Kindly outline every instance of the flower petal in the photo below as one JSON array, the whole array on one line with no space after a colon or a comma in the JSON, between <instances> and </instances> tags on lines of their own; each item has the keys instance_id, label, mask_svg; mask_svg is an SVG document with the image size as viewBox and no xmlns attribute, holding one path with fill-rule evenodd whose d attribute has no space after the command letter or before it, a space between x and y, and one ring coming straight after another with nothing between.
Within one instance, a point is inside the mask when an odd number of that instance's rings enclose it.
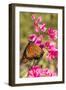
<instances>
[{"instance_id":1,"label":"flower petal","mask_svg":"<svg viewBox=\"0 0 66 90\"><path fill-rule=\"evenodd\" d=\"M32 34L30 35L29 35L28 39L29 41L33 41L34 42L35 41L37 37L36 34Z\"/></svg>"},{"instance_id":2,"label":"flower petal","mask_svg":"<svg viewBox=\"0 0 66 90\"><path fill-rule=\"evenodd\" d=\"M40 15L37 20L38 22L38 23L42 21L42 17Z\"/></svg>"}]
</instances>

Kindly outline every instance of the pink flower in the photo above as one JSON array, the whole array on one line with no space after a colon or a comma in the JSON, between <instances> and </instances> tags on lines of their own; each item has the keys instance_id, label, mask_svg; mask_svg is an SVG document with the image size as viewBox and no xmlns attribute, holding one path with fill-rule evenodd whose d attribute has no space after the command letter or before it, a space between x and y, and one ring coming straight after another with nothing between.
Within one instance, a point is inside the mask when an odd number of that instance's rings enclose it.
<instances>
[{"instance_id":1,"label":"pink flower","mask_svg":"<svg viewBox=\"0 0 66 90\"><path fill-rule=\"evenodd\" d=\"M45 47L49 48L50 44L50 42L48 41L45 42Z\"/></svg>"},{"instance_id":2,"label":"pink flower","mask_svg":"<svg viewBox=\"0 0 66 90\"><path fill-rule=\"evenodd\" d=\"M42 48L44 48L44 43L42 43L43 36L42 35L38 36L35 35L37 34L31 34L30 36L29 34L28 40L33 42L37 45Z\"/></svg>"},{"instance_id":3,"label":"pink flower","mask_svg":"<svg viewBox=\"0 0 66 90\"><path fill-rule=\"evenodd\" d=\"M42 17L40 16L36 19L34 15L32 15L32 20L34 20L34 27L36 32L40 32L39 31L45 32L46 31L46 27L45 23L41 24L40 24L42 20Z\"/></svg>"},{"instance_id":4,"label":"pink flower","mask_svg":"<svg viewBox=\"0 0 66 90\"><path fill-rule=\"evenodd\" d=\"M43 69L39 66L32 66L32 67L28 72L28 77L41 77L45 76L46 78L46 76L50 77L58 75L56 74L57 73L47 68Z\"/></svg>"},{"instance_id":5,"label":"pink flower","mask_svg":"<svg viewBox=\"0 0 66 90\"><path fill-rule=\"evenodd\" d=\"M39 26L41 31L44 32L46 31L46 24L44 23Z\"/></svg>"},{"instance_id":6,"label":"pink flower","mask_svg":"<svg viewBox=\"0 0 66 90\"><path fill-rule=\"evenodd\" d=\"M34 22L34 27L36 32L39 32L40 29L39 28L38 21L36 19Z\"/></svg>"},{"instance_id":7,"label":"pink flower","mask_svg":"<svg viewBox=\"0 0 66 90\"><path fill-rule=\"evenodd\" d=\"M47 68L42 70L44 71L43 72L45 76L49 76L50 77L58 75L56 73L56 72L53 71Z\"/></svg>"},{"instance_id":8,"label":"pink flower","mask_svg":"<svg viewBox=\"0 0 66 90\"><path fill-rule=\"evenodd\" d=\"M56 58L58 57L58 49L56 49L56 47L55 43L51 41L50 43L50 41L46 41L45 44L45 48L49 49L48 50L48 55L46 56L47 58L47 60L51 61Z\"/></svg>"},{"instance_id":9,"label":"pink flower","mask_svg":"<svg viewBox=\"0 0 66 90\"><path fill-rule=\"evenodd\" d=\"M35 41L35 44L39 46L40 46L41 42L43 38L43 36L41 35L38 37L37 38Z\"/></svg>"},{"instance_id":10,"label":"pink flower","mask_svg":"<svg viewBox=\"0 0 66 90\"><path fill-rule=\"evenodd\" d=\"M42 17L40 15L37 20L39 24L42 20Z\"/></svg>"},{"instance_id":11,"label":"pink flower","mask_svg":"<svg viewBox=\"0 0 66 90\"><path fill-rule=\"evenodd\" d=\"M47 60L52 61L54 59L58 57L58 50L56 48L52 48L54 49L51 49L48 51Z\"/></svg>"},{"instance_id":12,"label":"pink flower","mask_svg":"<svg viewBox=\"0 0 66 90\"><path fill-rule=\"evenodd\" d=\"M37 18L39 19L35 19L35 16L32 16L34 21L34 27L36 32L39 32L40 28L39 29L39 24L42 20L42 19L41 15L40 17Z\"/></svg>"},{"instance_id":13,"label":"pink flower","mask_svg":"<svg viewBox=\"0 0 66 90\"><path fill-rule=\"evenodd\" d=\"M29 70L28 75L30 77L40 77L41 70L40 66L31 66L33 67Z\"/></svg>"},{"instance_id":14,"label":"pink flower","mask_svg":"<svg viewBox=\"0 0 66 90\"><path fill-rule=\"evenodd\" d=\"M50 38L54 40L57 39L57 30L52 29L54 28L49 28L48 30L48 34Z\"/></svg>"},{"instance_id":15,"label":"pink flower","mask_svg":"<svg viewBox=\"0 0 66 90\"><path fill-rule=\"evenodd\" d=\"M44 46L48 48L48 49L52 49L56 47L55 43L51 41L50 43L50 41L46 41L44 44Z\"/></svg>"},{"instance_id":16,"label":"pink flower","mask_svg":"<svg viewBox=\"0 0 66 90\"><path fill-rule=\"evenodd\" d=\"M54 42L51 41L49 47L49 49L55 49L56 46Z\"/></svg>"},{"instance_id":17,"label":"pink flower","mask_svg":"<svg viewBox=\"0 0 66 90\"><path fill-rule=\"evenodd\" d=\"M49 52L52 57L53 58L57 58L58 54L58 50L55 48L56 49L51 49Z\"/></svg>"},{"instance_id":18,"label":"pink flower","mask_svg":"<svg viewBox=\"0 0 66 90\"><path fill-rule=\"evenodd\" d=\"M35 41L37 37L36 34L31 34L30 36L29 34L28 40L34 42Z\"/></svg>"}]
</instances>

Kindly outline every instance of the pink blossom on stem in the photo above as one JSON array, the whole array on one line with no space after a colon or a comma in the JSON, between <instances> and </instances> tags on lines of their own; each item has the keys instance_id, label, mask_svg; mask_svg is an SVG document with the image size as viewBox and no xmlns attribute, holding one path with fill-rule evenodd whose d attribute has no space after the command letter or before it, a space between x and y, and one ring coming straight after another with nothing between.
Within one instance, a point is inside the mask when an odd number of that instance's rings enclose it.
<instances>
[{"instance_id":1,"label":"pink blossom on stem","mask_svg":"<svg viewBox=\"0 0 66 90\"><path fill-rule=\"evenodd\" d=\"M49 48L50 44L50 42L48 41L45 42L45 47Z\"/></svg>"},{"instance_id":2,"label":"pink blossom on stem","mask_svg":"<svg viewBox=\"0 0 66 90\"><path fill-rule=\"evenodd\" d=\"M40 66L32 66L32 67L29 71L28 73L29 77L40 77L41 70Z\"/></svg>"},{"instance_id":3,"label":"pink blossom on stem","mask_svg":"<svg viewBox=\"0 0 66 90\"><path fill-rule=\"evenodd\" d=\"M56 47L55 43L53 41L49 42L51 41L46 41L44 44L44 46L48 48L48 49L52 49Z\"/></svg>"},{"instance_id":4,"label":"pink blossom on stem","mask_svg":"<svg viewBox=\"0 0 66 90\"><path fill-rule=\"evenodd\" d=\"M43 35L38 36L35 34L31 34L30 36L29 34L28 40L33 42L37 45L42 48L44 48L44 43L42 43Z\"/></svg>"},{"instance_id":5,"label":"pink blossom on stem","mask_svg":"<svg viewBox=\"0 0 66 90\"><path fill-rule=\"evenodd\" d=\"M41 24L40 24L42 20L42 17L40 15L36 20L35 15L32 15L32 20L34 20L34 27L36 32L43 31L41 32L45 32L46 31L46 27L45 23Z\"/></svg>"},{"instance_id":6,"label":"pink blossom on stem","mask_svg":"<svg viewBox=\"0 0 66 90\"><path fill-rule=\"evenodd\" d=\"M37 20L39 24L42 20L42 17L40 15Z\"/></svg>"},{"instance_id":7,"label":"pink blossom on stem","mask_svg":"<svg viewBox=\"0 0 66 90\"><path fill-rule=\"evenodd\" d=\"M34 27L36 32L39 32L40 28L39 29L39 24L42 20L42 19L41 15L40 17L37 18L39 19L35 19L35 16L33 16L34 23Z\"/></svg>"},{"instance_id":8,"label":"pink blossom on stem","mask_svg":"<svg viewBox=\"0 0 66 90\"><path fill-rule=\"evenodd\" d=\"M39 32L40 28L39 30L38 21L36 19L34 22L34 27L36 32Z\"/></svg>"},{"instance_id":9,"label":"pink blossom on stem","mask_svg":"<svg viewBox=\"0 0 66 90\"><path fill-rule=\"evenodd\" d=\"M47 60L51 61L56 58L58 57L58 49L56 49L56 46L54 42L53 41L49 42L51 41L46 41L45 44L45 48L49 49L48 50L48 55L46 56L47 58Z\"/></svg>"},{"instance_id":10,"label":"pink blossom on stem","mask_svg":"<svg viewBox=\"0 0 66 90\"><path fill-rule=\"evenodd\" d=\"M36 34L30 34L28 38L28 40L34 42L35 41L37 37Z\"/></svg>"},{"instance_id":11,"label":"pink blossom on stem","mask_svg":"<svg viewBox=\"0 0 66 90\"><path fill-rule=\"evenodd\" d=\"M52 48L54 49L51 49L48 51L47 60L52 61L54 59L58 57L58 50L56 48Z\"/></svg>"},{"instance_id":12,"label":"pink blossom on stem","mask_svg":"<svg viewBox=\"0 0 66 90\"><path fill-rule=\"evenodd\" d=\"M43 72L44 76L49 76L50 77L58 75L56 73L56 72L53 71L47 68L42 70L44 71Z\"/></svg>"},{"instance_id":13,"label":"pink blossom on stem","mask_svg":"<svg viewBox=\"0 0 66 90\"><path fill-rule=\"evenodd\" d=\"M44 23L40 25L39 26L41 31L44 32L46 31L46 24Z\"/></svg>"},{"instance_id":14,"label":"pink blossom on stem","mask_svg":"<svg viewBox=\"0 0 66 90\"><path fill-rule=\"evenodd\" d=\"M49 49L55 49L56 45L55 43L51 41L49 47Z\"/></svg>"},{"instance_id":15,"label":"pink blossom on stem","mask_svg":"<svg viewBox=\"0 0 66 90\"><path fill-rule=\"evenodd\" d=\"M35 41L35 44L39 46L40 46L41 42L43 38L43 36L41 35L38 37L37 38Z\"/></svg>"},{"instance_id":16,"label":"pink blossom on stem","mask_svg":"<svg viewBox=\"0 0 66 90\"><path fill-rule=\"evenodd\" d=\"M41 77L45 76L46 78L46 76L50 77L58 75L56 74L57 73L47 68L43 69L39 66L35 65L37 66L32 66L32 67L28 72L28 77Z\"/></svg>"},{"instance_id":17,"label":"pink blossom on stem","mask_svg":"<svg viewBox=\"0 0 66 90\"><path fill-rule=\"evenodd\" d=\"M54 40L57 39L57 30L52 29L54 28L49 28L48 30L48 34L50 38Z\"/></svg>"}]
</instances>

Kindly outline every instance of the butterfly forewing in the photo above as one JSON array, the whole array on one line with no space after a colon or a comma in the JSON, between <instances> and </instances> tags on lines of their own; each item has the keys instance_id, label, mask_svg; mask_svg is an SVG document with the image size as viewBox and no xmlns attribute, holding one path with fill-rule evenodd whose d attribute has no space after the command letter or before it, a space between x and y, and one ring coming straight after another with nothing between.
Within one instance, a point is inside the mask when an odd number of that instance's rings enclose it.
<instances>
[{"instance_id":1,"label":"butterfly forewing","mask_svg":"<svg viewBox=\"0 0 66 90\"><path fill-rule=\"evenodd\" d=\"M33 43L30 43L27 48L26 51L26 56L27 58L31 58L38 57L39 55L39 58L42 52L42 49L37 45Z\"/></svg>"}]
</instances>

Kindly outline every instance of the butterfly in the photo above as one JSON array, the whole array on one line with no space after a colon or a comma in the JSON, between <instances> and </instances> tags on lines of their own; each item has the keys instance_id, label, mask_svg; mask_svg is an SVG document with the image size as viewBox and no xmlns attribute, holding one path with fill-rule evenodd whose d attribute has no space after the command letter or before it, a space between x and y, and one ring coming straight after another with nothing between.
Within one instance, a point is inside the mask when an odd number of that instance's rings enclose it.
<instances>
[{"instance_id":1,"label":"butterfly","mask_svg":"<svg viewBox=\"0 0 66 90\"><path fill-rule=\"evenodd\" d=\"M29 42L24 51L22 57L20 61L20 64L28 62L30 60L36 59L36 60L41 58L43 55L43 50L37 45L33 42Z\"/></svg>"}]
</instances>

